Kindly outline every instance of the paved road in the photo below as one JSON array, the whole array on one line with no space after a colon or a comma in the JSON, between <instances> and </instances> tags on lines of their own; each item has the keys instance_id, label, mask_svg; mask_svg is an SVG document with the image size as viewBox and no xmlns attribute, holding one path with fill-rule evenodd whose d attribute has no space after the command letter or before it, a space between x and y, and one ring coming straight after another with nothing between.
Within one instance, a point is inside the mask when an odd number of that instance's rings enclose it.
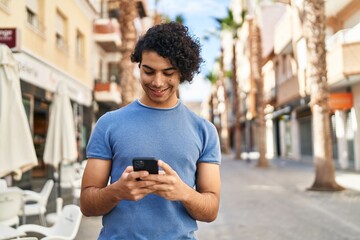
<instances>
[{"instance_id":1,"label":"paved road","mask_svg":"<svg viewBox=\"0 0 360 240\"><path fill-rule=\"evenodd\" d=\"M220 211L217 220L211 223L199 223L198 236L200 240L236 240L240 239L253 240L349 240L360 239L360 174L352 174L348 172L336 172L340 183L358 189L356 190L350 189L337 193L307 191L306 189L311 186L314 176L314 170L312 164L307 164L289 161L277 160L271 162L271 167L267 169L260 169L256 167L254 162L237 161L224 156L221 168L222 187ZM101 227L101 217L92 218L83 217L79 232L76 240L96 239ZM64 191L65 204L71 202ZM49 202L49 210L54 209L54 203Z\"/></svg>"},{"instance_id":2,"label":"paved road","mask_svg":"<svg viewBox=\"0 0 360 240\"><path fill-rule=\"evenodd\" d=\"M336 193L307 191L306 189L311 186L314 176L314 171L312 165L283 161L274 161L269 169L260 169L243 161L236 161L225 157L222 166L222 195L219 215L216 221L210 224L200 222L198 235L200 239L212 240L227 239L235 240L239 239L256 240L321 240L360 239L360 191L348 190Z\"/></svg>"}]
</instances>

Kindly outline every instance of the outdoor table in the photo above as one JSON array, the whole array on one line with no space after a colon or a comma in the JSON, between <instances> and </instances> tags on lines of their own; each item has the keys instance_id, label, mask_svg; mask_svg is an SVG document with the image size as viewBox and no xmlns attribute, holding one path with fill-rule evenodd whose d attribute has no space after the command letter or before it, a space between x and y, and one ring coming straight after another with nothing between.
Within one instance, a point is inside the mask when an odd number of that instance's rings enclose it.
<instances>
[{"instance_id":1,"label":"outdoor table","mask_svg":"<svg viewBox=\"0 0 360 240\"><path fill-rule=\"evenodd\" d=\"M11 227L0 223L0 240L10 239L19 237L26 236L26 233L23 232Z\"/></svg>"}]
</instances>

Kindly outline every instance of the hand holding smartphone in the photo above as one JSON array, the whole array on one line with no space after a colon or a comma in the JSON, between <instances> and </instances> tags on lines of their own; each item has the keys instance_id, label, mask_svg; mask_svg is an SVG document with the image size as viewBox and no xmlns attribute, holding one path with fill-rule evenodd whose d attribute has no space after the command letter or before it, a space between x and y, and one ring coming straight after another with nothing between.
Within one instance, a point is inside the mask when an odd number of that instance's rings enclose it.
<instances>
[{"instance_id":1,"label":"hand holding smartphone","mask_svg":"<svg viewBox=\"0 0 360 240\"><path fill-rule=\"evenodd\" d=\"M132 162L134 170L135 171L148 171L150 175L151 174L158 174L158 168L157 159L152 157L135 157L137 158L133 158Z\"/></svg>"}]
</instances>

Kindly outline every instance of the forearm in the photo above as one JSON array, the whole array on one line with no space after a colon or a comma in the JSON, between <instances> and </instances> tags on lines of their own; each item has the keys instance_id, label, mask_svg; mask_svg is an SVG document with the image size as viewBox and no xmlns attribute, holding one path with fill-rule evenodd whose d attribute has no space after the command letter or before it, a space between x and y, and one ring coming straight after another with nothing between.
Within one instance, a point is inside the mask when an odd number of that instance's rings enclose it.
<instances>
[{"instance_id":1,"label":"forearm","mask_svg":"<svg viewBox=\"0 0 360 240\"><path fill-rule=\"evenodd\" d=\"M101 216L106 214L112 210L119 202L121 200L114 197L117 195L113 192L111 184L104 188L90 187L84 188L81 193L80 204L81 209L82 213L86 216Z\"/></svg>"},{"instance_id":2,"label":"forearm","mask_svg":"<svg viewBox=\"0 0 360 240\"><path fill-rule=\"evenodd\" d=\"M188 212L193 218L199 221L210 222L214 221L216 218L218 213L219 207L219 198L215 193L209 192L205 192L201 193L196 191L195 189L189 188L188 190L188 194L186 194L184 200L181 201Z\"/></svg>"}]
</instances>

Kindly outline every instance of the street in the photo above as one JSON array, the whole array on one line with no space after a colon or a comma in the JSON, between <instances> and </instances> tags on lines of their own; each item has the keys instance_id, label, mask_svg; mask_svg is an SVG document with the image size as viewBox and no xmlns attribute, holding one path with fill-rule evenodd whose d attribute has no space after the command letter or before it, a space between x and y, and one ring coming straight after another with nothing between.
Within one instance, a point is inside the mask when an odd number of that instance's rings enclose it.
<instances>
[{"instance_id":1,"label":"street","mask_svg":"<svg viewBox=\"0 0 360 240\"><path fill-rule=\"evenodd\" d=\"M360 174L342 171L336 171L339 180L345 187L357 186L357 190L350 189L340 192L322 192L306 191L311 186L314 176L313 164L306 162L296 162L288 160L272 160L268 169L260 169L255 166L255 161L249 162L238 160L234 160L227 156L223 156L221 168L222 185L221 202L218 218L213 223L199 223L199 230L197 234L200 240L235 240L239 239L256 240L319 240L323 239L330 240L351 240L360 239ZM101 217L83 217L76 240L96 239L101 228ZM63 195L65 204L73 203L69 193L65 190ZM54 210L54 196L49 201L48 213Z\"/></svg>"},{"instance_id":2,"label":"street","mask_svg":"<svg viewBox=\"0 0 360 240\"><path fill-rule=\"evenodd\" d=\"M198 235L200 239L212 240L219 239L275 240L300 239L315 240L324 239L328 240L351 239L360 239L360 191L348 190L336 193L307 191L306 189L311 186L314 176L313 167L309 164L278 160L271 163L271 167L267 169L259 169L252 163L248 164L244 161L237 161L224 157L222 164L222 190L220 211L217 220L210 224L200 222Z\"/></svg>"},{"instance_id":3,"label":"street","mask_svg":"<svg viewBox=\"0 0 360 240\"><path fill-rule=\"evenodd\" d=\"M328 240L351 239L360 239L360 191L348 190L341 192L315 192L305 190L313 184L314 172L312 165L308 164L277 160L272 162L270 169L258 169L254 163L233 160L229 157L224 156L221 168L222 178L222 189L220 210L217 220L211 223L199 223L198 238L206 240L215 240L224 239L233 240L240 239L255 240L259 239L294 240L315 240L324 239ZM83 218L77 239L95 239L100 229L101 218ZM341 174L346 176L346 172ZM360 180L360 176L356 179Z\"/></svg>"},{"instance_id":4,"label":"street","mask_svg":"<svg viewBox=\"0 0 360 240\"><path fill-rule=\"evenodd\" d=\"M95 212L110 214L109 220L116 225L106 224L106 238L110 238L113 232L124 233L123 238L131 238L130 233L139 233L138 226L158 227L148 236L154 240L165 231L174 238L174 230L193 229L200 240L360 240L360 0L284 0L272 1L208 0L204 1L118 0L78 0L56 1L34 0L0 0L0 214L0 224L10 225L0 229L0 240L22 235L37 227L18 225L35 224L50 227L41 233L29 233L28 237L43 238L40 234L57 235L72 230L69 239L97 239L102 228L102 217L85 217L79 208L81 187L106 186L106 180L117 181L130 157L155 156L166 161L186 183L170 177L156 180L165 184L129 181L119 182L119 199L141 199L144 191L162 196L150 196L144 201L129 203L123 200L115 208L104 201L97 205L109 208ZM220 206L217 218L212 223L198 222L198 230L193 219L214 219L213 202L190 188L197 182L197 189L219 193L219 171L208 166L198 168L191 160L219 160L218 144L223 153L221 165L221 187ZM257 167L258 158L264 167L263 156L270 157L268 168ZM87 216L94 214L92 203L82 207ZM83 179L87 158L109 160L90 163ZM89 201L99 202L95 193L89 193ZM190 208L182 196L190 196ZM98 191L107 198L109 192ZM159 164L170 176L166 166ZM61 230L50 234L49 229ZM168 225L159 224L163 219ZM164 198L179 201L170 202Z\"/></svg>"}]
</instances>

